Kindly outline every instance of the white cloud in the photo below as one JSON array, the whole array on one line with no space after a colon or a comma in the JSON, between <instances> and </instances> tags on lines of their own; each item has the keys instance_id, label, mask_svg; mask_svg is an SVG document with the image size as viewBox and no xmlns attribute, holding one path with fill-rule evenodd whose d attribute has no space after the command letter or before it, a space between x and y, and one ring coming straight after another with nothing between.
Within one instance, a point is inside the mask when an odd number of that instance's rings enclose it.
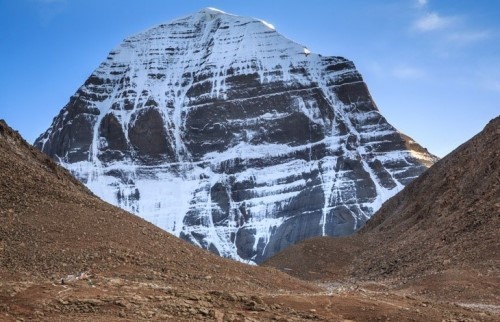
<instances>
[{"instance_id":1,"label":"white cloud","mask_svg":"<svg viewBox=\"0 0 500 322\"><path fill-rule=\"evenodd\" d=\"M413 30L423 33L432 33L439 42L438 47L450 49L449 45L452 45L454 49L470 45L492 38L493 34L490 30L483 30L472 28L468 22L469 18L465 15L455 16L443 16L436 12L427 12L414 21L413 26ZM423 0L422 3L427 1Z\"/></svg>"},{"instance_id":2,"label":"white cloud","mask_svg":"<svg viewBox=\"0 0 500 322\"><path fill-rule=\"evenodd\" d=\"M407 66L399 66L395 67L392 71L392 75L397 78L400 79L406 80L413 79L418 79L423 77L427 74L426 73L425 71L416 67L405 65Z\"/></svg>"},{"instance_id":3,"label":"white cloud","mask_svg":"<svg viewBox=\"0 0 500 322\"><path fill-rule=\"evenodd\" d=\"M437 13L431 12L416 20L414 24L414 28L420 31L425 32L443 29L447 28L454 24L457 19L456 17L445 17L441 16Z\"/></svg>"},{"instance_id":4,"label":"white cloud","mask_svg":"<svg viewBox=\"0 0 500 322\"><path fill-rule=\"evenodd\" d=\"M417 2L417 6L420 7L425 7L427 5L428 1L429 0L416 0Z\"/></svg>"},{"instance_id":5,"label":"white cloud","mask_svg":"<svg viewBox=\"0 0 500 322\"><path fill-rule=\"evenodd\" d=\"M484 31L461 31L450 33L447 37L448 40L459 45L466 45L480 41L485 40L491 37L491 32L486 30L482 30Z\"/></svg>"}]
</instances>

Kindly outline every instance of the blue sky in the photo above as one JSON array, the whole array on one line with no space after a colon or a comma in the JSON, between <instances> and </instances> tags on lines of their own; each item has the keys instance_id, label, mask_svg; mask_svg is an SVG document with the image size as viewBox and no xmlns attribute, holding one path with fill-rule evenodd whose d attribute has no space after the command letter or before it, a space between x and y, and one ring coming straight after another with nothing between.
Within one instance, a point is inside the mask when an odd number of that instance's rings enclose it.
<instances>
[{"instance_id":1,"label":"blue sky","mask_svg":"<svg viewBox=\"0 0 500 322\"><path fill-rule=\"evenodd\" d=\"M308 47L311 51L325 55L343 56L353 61L363 76L378 107L391 124L414 139L435 154L442 157L480 131L489 120L500 114L500 0L330 0L284 1L190 0L0 0L0 118L4 119L30 142L50 126L52 120L89 75L124 38L148 28L194 12L204 7L211 6L233 14L256 17L272 23L281 34Z\"/></svg>"}]
</instances>

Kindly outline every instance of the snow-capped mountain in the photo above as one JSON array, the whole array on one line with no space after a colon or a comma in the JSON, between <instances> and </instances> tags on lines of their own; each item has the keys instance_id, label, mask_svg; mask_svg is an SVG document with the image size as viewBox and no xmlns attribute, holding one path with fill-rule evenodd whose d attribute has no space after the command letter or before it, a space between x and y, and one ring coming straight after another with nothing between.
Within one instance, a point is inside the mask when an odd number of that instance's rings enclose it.
<instances>
[{"instance_id":1,"label":"snow-capped mountain","mask_svg":"<svg viewBox=\"0 0 500 322\"><path fill-rule=\"evenodd\" d=\"M36 140L35 145L68 169L102 199L131 211L175 235L226 257L257 263L296 242L313 236L350 234L360 227L382 204L436 161L435 157L389 124L377 109L362 78L352 62L341 57L324 57L280 35L271 24L258 19L236 16L208 7L194 14L153 28L124 40L92 74L55 119L49 129Z\"/></svg>"}]
</instances>

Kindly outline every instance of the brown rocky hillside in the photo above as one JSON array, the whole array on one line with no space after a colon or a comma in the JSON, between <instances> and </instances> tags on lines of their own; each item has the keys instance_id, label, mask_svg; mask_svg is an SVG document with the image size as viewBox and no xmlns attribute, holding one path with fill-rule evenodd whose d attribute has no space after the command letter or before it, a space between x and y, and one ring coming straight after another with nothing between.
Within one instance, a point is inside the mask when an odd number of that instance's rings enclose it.
<instances>
[{"instance_id":1,"label":"brown rocky hillside","mask_svg":"<svg viewBox=\"0 0 500 322\"><path fill-rule=\"evenodd\" d=\"M500 262L500 116L488 123L483 131L438 162L402 192L387 202L365 226L360 233L371 237L375 241L377 251L372 252L370 256L362 259L364 264L359 266L357 273L365 276L390 275L410 276L425 272L441 271L450 268L473 270L485 272L498 270Z\"/></svg>"},{"instance_id":2,"label":"brown rocky hillside","mask_svg":"<svg viewBox=\"0 0 500 322\"><path fill-rule=\"evenodd\" d=\"M357 235L341 238L315 238L293 246L267 261L264 265L276 267L294 276L309 280L326 281L369 281L388 282L395 287L422 293L429 297L460 301L472 301L471 306L483 306L500 313L500 219L500 116L488 123L483 131L438 162L396 196L387 201Z\"/></svg>"}]
</instances>

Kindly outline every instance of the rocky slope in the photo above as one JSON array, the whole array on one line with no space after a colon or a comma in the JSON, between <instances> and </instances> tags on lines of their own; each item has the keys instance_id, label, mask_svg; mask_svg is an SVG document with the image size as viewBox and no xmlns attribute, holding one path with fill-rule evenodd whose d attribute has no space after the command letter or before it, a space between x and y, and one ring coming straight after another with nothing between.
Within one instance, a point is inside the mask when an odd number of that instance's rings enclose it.
<instances>
[{"instance_id":1,"label":"rocky slope","mask_svg":"<svg viewBox=\"0 0 500 322\"><path fill-rule=\"evenodd\" d=\"M405 288L411 288L413 293L453 301L459 306L474 308L494 315L497 320L500 316L499 299L500 269L500 116L488 123L483 131L438 162L394 197L388 200L357 234L342 238L315 238L293 246L271 258L264 264L282 269L293 275L309 280L338 281L347 279L379 281L390 280Z\"/></svg>"},{"instance_id":2,"label":"rocky slope","mask_svg":"<svg viewBox=\"0 0 500 322\"><path fill-rule=\"evenodd\" d=\"M374 257L382 254L378 252L374 253L370 262L363 259L364 267L358 274L417 274L421 272L438 271L449 267L475 269L482 271L498 271L500 260L500 240L499 236L500 226L500 116L491 121L481 132L438 162L399 194L389 200L383 206L361 231L362 235L374 236L379 244L392 245L384 250L384 260L375 265ZM380 272L374 272L370 267L380 267ZM418 263L418 265L405 267L406 263Z\"/></svg>"},{"instance_id":3,"label":"rocky slope","mask_svg":"<svg viewBox=\"0 0 500 322\"><path fill-rule=\"evenodd\" d=\"M391 126L379 112L354 64L341 57L323 57L280 35L269 22L232 15L208 7L194 14L153 28L124 40L92 74L55 118L50 128L36 140L35 146L55 159L104 200L135 213L156 225L188 241L226 257L257 263L296 242L314 236L336 236L350 234L362 226L385 200L400 190L436 161L426 150Z\"/></svg>"}]
</instances>

